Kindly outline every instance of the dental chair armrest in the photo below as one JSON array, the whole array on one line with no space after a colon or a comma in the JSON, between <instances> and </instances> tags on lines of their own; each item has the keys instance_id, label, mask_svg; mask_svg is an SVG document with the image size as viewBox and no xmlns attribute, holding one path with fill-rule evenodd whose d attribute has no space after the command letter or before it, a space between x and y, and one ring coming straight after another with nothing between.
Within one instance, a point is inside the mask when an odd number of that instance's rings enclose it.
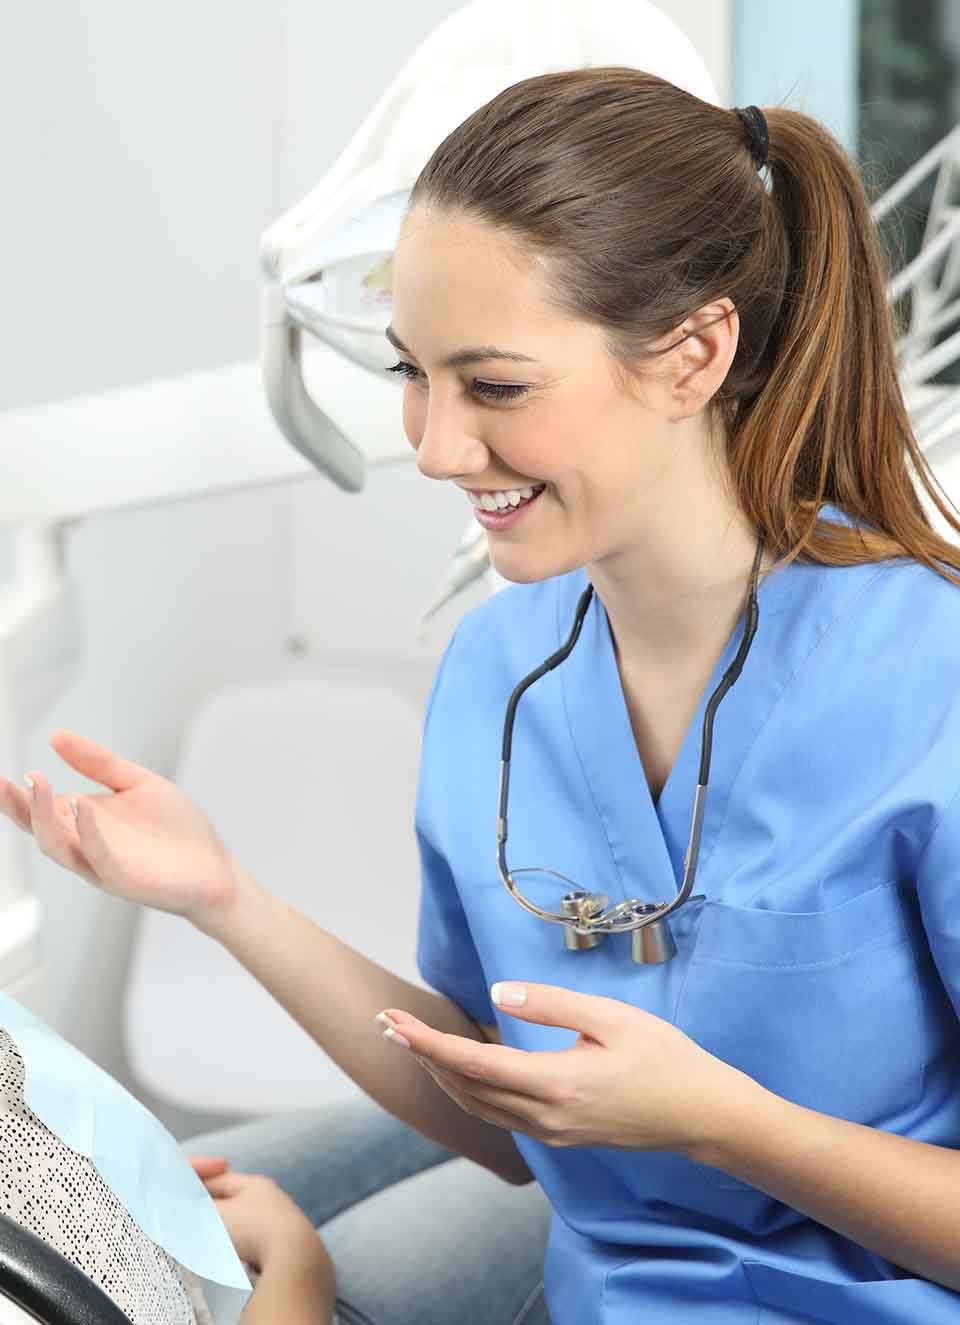
<instances>
[{"instance_id":1,"label":"dental chair armrest","mask_svg":"<svg viewBox=\"0 0 960 1325\"><path fill-rule=\"evenodd\" d=\"M7 1216L0 1214L0 1296L12 1301L45 1325L130 1325L129 1318L102 1290L71 1262L29 1230Z\"/></svg>"}]
</instances>

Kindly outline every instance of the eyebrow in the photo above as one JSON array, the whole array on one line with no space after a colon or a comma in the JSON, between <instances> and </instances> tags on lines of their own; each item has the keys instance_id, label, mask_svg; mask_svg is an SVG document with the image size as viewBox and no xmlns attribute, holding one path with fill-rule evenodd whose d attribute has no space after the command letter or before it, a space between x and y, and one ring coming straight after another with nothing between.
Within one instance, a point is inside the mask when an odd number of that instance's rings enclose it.
<instances>
[{"instance_id":1,"label":"eyebrow","mask_svg":"<svg viewBox=\"0 0 960 1325\"><path fill-rule=\"evenodd\" d=\"M536 363L538 361L531 357L517 352L499 349L493 346L481 346L464 348L446 357L443 362L446 367L457 367L467 364L497 359L518 362ZM385 331L386 338L397 350L415 357L412 352L397 336L392 327L388 326Z\"/></svg>"}]
</instances>

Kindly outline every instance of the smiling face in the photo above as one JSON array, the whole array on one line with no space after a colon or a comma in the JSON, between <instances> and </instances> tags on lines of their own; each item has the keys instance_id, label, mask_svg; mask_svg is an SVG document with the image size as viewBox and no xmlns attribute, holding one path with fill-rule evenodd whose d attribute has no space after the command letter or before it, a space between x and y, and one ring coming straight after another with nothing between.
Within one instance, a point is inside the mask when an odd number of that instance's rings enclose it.
<instances>
[{"instance_id":1,"label":"smiling face","mask_svg":"<svg viewBox=\"0 0 960 1325\"><path fill-rule=\"evenodd\" d=\"M545 484L542 494L520 518L502 530L487 529L491 559L498 573L515 582L533 582L614 556L634 541L658 503L658 488L670 466L676 437L670 433L669 396L651 373L627 391L598 326L565 315L547 304L541 267L496 229L414 206L406 220L394 257L392 333L407 349L397 351L405 373L403 425L424 476L455 483L466 493L501 491ZM485 357L474 362L451 364L446 359L467 348L485 349ZM527 359L490 358L492 347Z\"/></svg>"}]
</instances>

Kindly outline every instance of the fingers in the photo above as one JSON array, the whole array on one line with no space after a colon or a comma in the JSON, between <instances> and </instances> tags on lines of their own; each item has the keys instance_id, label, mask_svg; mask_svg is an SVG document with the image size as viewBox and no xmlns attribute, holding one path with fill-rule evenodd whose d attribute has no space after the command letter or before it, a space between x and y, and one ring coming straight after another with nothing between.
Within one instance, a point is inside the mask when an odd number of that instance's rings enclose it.
<instances>
[{"instance_id":1,"label":"fingers","mask_svg":"<svg viewBox=\"0 0 960 1325\"><path fill-rule=\"evenodd\" d=\"M41 851L62 866L69 869L95 884L99 882L91 870L84 848L80 845L77 823L70 807L70 797L54 797L48 785L34 773L32 777L39 790L36 804L30 791L23 791L5 779L0 778L0 808L22 831L30 833L35 839Z\"/></svg>"},{"instance_id":2,"label":"fingers","mask_svg":"<svg viewBox=\"0 0 960 1325\"><path fill-rule=\"evenodd\" d=\"M60 757L78 771L115 791L125 790L142 783L145 779L158 776L149 769L123 758L110 749L68 729L56 729L50 736L51 745ZM32 831L30 795L6 779L0 778L0 809L23 831ZM58 798L57 807L59 813L63 798Z\"/></svg>"},{"instance_id":3,"label":"fingers","mask_svg":"<svg viewBox=\"0 0 960 1325\"><path fill-rule=\"evenodd\" d=\"M50 785L43 776L31 772L30 777L34 783L36 794L27 798L30 828L42 852L61 866L90 878L89 864L79 843L77 828L68 798L54 796Z\"/></svg>"},{"instance_id":4,"label":"fingers","mask_svg":"<svg viewBox=\"0 0 960 1325\"><path fill-rule=\"evenodd\" d=\"M116 791L126 790L141 783L147 778L156 776L151 770L126 759L104 746L68 729L57 729L50 734L50 742L57 754L75 769L91 779Z\"/></svg>"},{"instance_id":5,"label":"fingers","mask_svg":"<svg viewBox=\"0 0 960 1325\"><path fill-rule=\"evenodd\" d=\"M189 1156L189 1160L198 1176L203 1180L219 1175L226 1171L229 1166L227 1159L220 1157L198 1156Z\"/></svg>"},{"instance_id":6,"label":"fingers","mask_svg":"<svg viewBox=\"0 0 960 1325\"><path fill-rule=\"evenodd\" d=\"M30 808L30 794L5 779L0 778L0 808L6 816L22 830L28 832L32 831Z\"/></svg>"},{"instance_id":7,"label":"fingers","mask_svg":"<svg viewBox=\"0 0 960 1325\"><path fill-rule=\"evenodd\" d=\"M255 1195L258 1205L262 1206L264 1201L279 1199L284 1205L290 1201L271 1177L262 1174L229 1171L203 1179L208 1192L217 1199L227 1199L238 1196L246 1192L252 1197Z\"/></svg>"},{"instance_id":8,"label":"fingers","mask_svg":"<svg viewBox=\"0 0 960 1325\"><path fill-rule=\"evenodd\" d=\"M205 1186L212 1197L219 1199L226 1199L237 1195L246 1185L246 1176L230 1172L226 1172L219 1175L210 1177L205 1179Z\"/></svg>"}]
</instances>

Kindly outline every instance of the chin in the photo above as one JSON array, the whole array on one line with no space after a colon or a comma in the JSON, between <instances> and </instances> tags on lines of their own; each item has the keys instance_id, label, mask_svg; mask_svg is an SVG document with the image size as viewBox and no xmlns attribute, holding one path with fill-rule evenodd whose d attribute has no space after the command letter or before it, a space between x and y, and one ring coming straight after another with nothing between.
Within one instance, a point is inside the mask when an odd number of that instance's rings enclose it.
<instances>
[{"instance_id":1,"label":"chin","mask_svg":"<svg viewBox=\"0 0 960 1325\"><path fill-rule=\"evenodd\" d=\"M514 583L534 583L565 574L584 565L583 559L548 557L535 558L521 553L515 556L496 555L491 547L490 559L492 568L504 579Z\"/></svg>"}]
</instances>

